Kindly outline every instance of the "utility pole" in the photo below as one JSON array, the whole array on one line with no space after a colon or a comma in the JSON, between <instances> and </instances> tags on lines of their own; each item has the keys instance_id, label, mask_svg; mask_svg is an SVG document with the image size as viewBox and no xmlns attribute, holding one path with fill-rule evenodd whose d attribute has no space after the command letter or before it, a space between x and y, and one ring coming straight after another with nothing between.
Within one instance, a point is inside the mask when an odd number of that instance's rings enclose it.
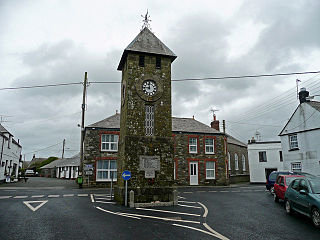
<instances>
[{"instance_id":1,"label":"utility pole","mask_svg":"<svg viewBox=\"0 0 320 240\"><path fill-rule=\"evenodd\" d=\"M65 140L64 138L63 143L62 156L62 160L64 158L65 144Z\"/></svg>"},{"instance_id":2,"label":"utility pole","mask_svg":"<svg viewBox=\"0 0 320 240\"><path fill-rule=\"evenodd\" d=\"M83 167L83 151L84 133L84 126L85 114L85 110L86 102L85 104L86 97L87 79L87 72L85 72L84 82L83 87L83 98L81 108L82 108L82 112L81 129L81 133L80 150L80 159L79 174L81 174L82 178L81 184L79 184L79 187L82 187L83 175L82 177Z\"/></svg>"}]
</instances>

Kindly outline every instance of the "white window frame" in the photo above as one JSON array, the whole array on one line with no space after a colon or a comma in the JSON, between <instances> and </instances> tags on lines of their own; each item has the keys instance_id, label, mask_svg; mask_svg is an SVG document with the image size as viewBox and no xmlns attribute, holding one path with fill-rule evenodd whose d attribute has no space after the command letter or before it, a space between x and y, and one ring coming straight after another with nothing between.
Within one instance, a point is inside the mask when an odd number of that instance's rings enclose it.
<instances>
[{"instance_id":1,"label":"white window frame","mask_svg":"<svg viewBox=\"0 0 320 240\"><path fill-rule=\"evenodd\" d=\"M301 172L302 170L302 163L300 162L295 162L291 163L291 171L296 172Z\"/></svg>"},{"instance_id":2,"label":"white window frame","mask_svg":"<svg viewBox=\"0 0 320 240\"><path fill-rule=\"evenodd\" d=\"M115 160L97 160L96 165L96 180L97 182L106 181L111 181L111 172L114 172L113 177L113 181L117 181L117 161ZM108 168L99 168L99 161L106 161L108 166ZM99 172L108 172L108 177L106 178L99 178ZM115 162L115 168L110 169L111 163L111 162Z\"/></svg>"},{"instance_id":3,"label":"white window frame","mask_svg":"<svg viewBox=\"0 0 320 240\"><path fill-rule=\"evenodd\" d=\"M289 148L290 150L297 149L298 149L298 139L297 134L291 134L293 135L289 135Z\"/></svg>"},{"instance_id":4,"label":"white window frame","mask_svg":"<svg viewBox=\"0 0 320 240\"><path fill-rule=\"evenodd\" d=\"M119 135L117 134L102 134L101 137L101 151L112 152L116 152L118 151L118 147ZM103 141L103 136L106 136L109 135L109 141ZM113 145L117 148L115 149L111 149L112 144ZM115 141L111 141L111 136L113 136L114 140ZM107 148L104 148L104 146L108 146L108 150Z\"/></svg>"},{"instance_id":5,"label":"white window frame","mask_svg":"<svg viewBox=\"0 0 320 240\"><path fill-rule=\"evenodd\" d=\"M214 154L215 148L214 150L215 141L214 143L214 138L205 138L205 154ZM212 140L212 144L207 144L207 140ZM212 151L207 151L207 147L210 148L212 148Z\"/></svg>"},{"instance_id":6,"label":"white window frame","mask_svg":"<svg viewBox=\"0 0 320 240\"><path fill-rule=\"evenodd\" d=\"M228 170L231 171L231 156L229 152L227 153L228 161Z\"/></svg>"},{"instance_id":7,"label":"white window frame","mask_svg":"<svg viewBox=\"0 0 320 240\"><path fill-rule=\"evenodd\" d=\"M235 155L235 170L239 170L239 166L238 155L235 153L234 157Z\"/></svg>"},{"instance_id":8,"label":"white window frame","mask_svg":"<svg viewBox=\"0 0 320 240\"><path fill-rule=\"evenodd\" d=\"M245 164L246 159L244 155L242 153L242 170L245 171L246 171L246 162Z\"/></svg>"},{"instance_id":9,"label":"white window frame","mask_svg":"<svg viewBox=\"0 0 320 240\"><path fill-rule=\"evenodd\" d=\"M197 153L197 143L198 139L195 137L190 137L189 139L189 153ZM191 150L192 147L195 147L195 150ZM194 144L193 139L195 139L195 143ZM190 143L191 140L193 142Z\"/></svg>"},{"instance_id":10,"label":"white window frame","mask_svg":"<svg viewBox=\"0 0 320 240\"><path fill-rule=\"evenodd\" d=\"M206 161L206 179L215 179L215 164L216 166L215 162L216 161ZM213 162L214 164L213 163L213 168L207 168L207 164L209 162ZM208 171L213 171L213 177L208 177Z\"/></svg>"}]
</instances>

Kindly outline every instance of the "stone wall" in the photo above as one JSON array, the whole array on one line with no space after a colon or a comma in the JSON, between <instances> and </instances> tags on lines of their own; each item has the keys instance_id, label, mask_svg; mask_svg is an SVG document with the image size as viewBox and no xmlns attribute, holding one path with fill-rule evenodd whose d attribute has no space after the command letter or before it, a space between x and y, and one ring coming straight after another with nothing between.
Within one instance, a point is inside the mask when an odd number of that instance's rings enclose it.
<instances>
[{"instance_id":1,"label":"stone wall","mask_svg":"<svg viewBox=\"0 0 320 240\"><path fill-rule=\"evenodd\" d=\"M229 168L229 177L233 179L231 183L235 183L239 180L240 183L243 179L247 179L249 182L249 169L248 154L247 147L237 145L228 143L227 148L227 150L230 154L230 163L231 171ZM238 156L238 165L239 169L237 170L236 171L235 164L235 154L239 155ZM245 172L243 169L242 159L242 155L246 156L245 157ZM243 178L237 178L234 176L246 176Z\"/></svg>"}]
</instances>

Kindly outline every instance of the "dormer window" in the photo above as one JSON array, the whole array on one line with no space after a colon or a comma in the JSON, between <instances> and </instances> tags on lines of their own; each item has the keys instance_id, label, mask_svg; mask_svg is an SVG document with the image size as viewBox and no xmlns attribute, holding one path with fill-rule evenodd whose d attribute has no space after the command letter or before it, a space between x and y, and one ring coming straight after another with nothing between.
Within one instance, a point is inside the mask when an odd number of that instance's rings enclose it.
<instances>
[{"instance_id":1,"label":"dormer window","mask_svg":"<svg viewBox=\"0 0 320 240\"><path fill-rule=\"evenodd\" d=\"M156 57L156 69L161 69L161 58L160 57Z\"/></svg>"},{"instance_id":2,"label":"dormer window","mask_svg":"<svg viewBox=\"0 0 320 240\"><path fill-rule=\"evenodd\" d=\"M145 56L141 55L139 57L139 65L140 67L144 67L145 65Z\"/></svg>"}]
</instances>

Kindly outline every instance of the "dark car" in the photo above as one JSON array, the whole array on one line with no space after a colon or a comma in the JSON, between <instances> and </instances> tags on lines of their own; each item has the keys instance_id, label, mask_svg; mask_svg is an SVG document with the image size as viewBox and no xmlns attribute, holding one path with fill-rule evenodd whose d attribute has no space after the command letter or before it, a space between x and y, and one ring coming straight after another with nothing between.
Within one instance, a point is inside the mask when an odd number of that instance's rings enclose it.
<instances>
[{"instance_id":1,"label":"dark car","mask_svg":"<svg viewBox=\"0 0 320 240\"><path fill-rule=\"evenodd\" d=\"M312 218L313 223L315 227L320 228L320 178L315 178L309 177L311 178L302 177L304 178L299 178L292 181L287 190L285 194L285 207L286 213L290 215L294 212L300 213Z\"/></svg>"}]
</instances>

